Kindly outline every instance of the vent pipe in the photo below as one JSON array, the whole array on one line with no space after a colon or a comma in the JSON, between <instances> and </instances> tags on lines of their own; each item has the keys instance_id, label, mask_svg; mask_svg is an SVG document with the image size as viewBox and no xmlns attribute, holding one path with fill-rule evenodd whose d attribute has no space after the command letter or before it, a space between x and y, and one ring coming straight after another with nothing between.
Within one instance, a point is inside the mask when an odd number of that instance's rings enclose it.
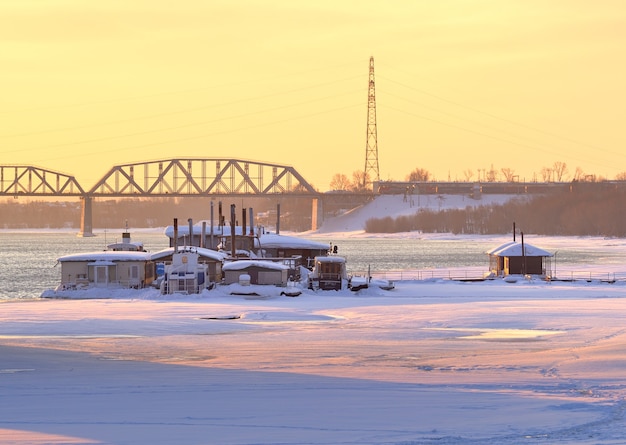
<instances>
[{"instance_id":1,"label":"vent pipe","mask_svg":"<svg viewBox=\"0 0 626 445\"><path fill-rule=\"evenodd\" d=\"M235 204L231 204L231 219L230 223L231 231L231 254L232 258L236 258L236 243L235 230L236 226L235 225L236 213Z\"/></svg>"},{"instance_id":2,"label":"vent pipe","mask_svg":"<svg viewBox=\"0 0 626 445\"><path fill-rule=\"evenodd\" d=\"M215 248L214 237L213 239L214 233L214 203L212 200L210 207L210 247L211 249Z\"/></svg>"},{"instance_id":3,"label":"vent pipe","mask_svg":"<svg viewBox=\"0 0 626 445\"><path fill-rule=\"evenodd\" d=\"M521 239L522 255L523 259L522 266L522 275L524 275L526 274L527 266L527 262L525 249L524 242L524 234L525 233L521 232Z\"/></svg>"},{"instance_id":4,"label":"vent pipe","mask_svg":"<svg viewBox=\"0 0 626 445\"><path fill-rule=\"evenodd\" d=\"M245 236L247 232L247 219L246 221L247 215L247 209L243 208L242 209L242 235Z\"/></svg>"},{"instance_id":5,"label":"vent pipe","mask_svg":"<svg viewBox=\"0 0 626 445\"><path fill-rule=\"evenodd\" d=\"M177 218L173 218L173 227L174 231L173 240L174 253L178 253L178 222Z\"/></svg>"},{"instance_id":6,"label":"vent pipe","mask_svg":"<svg viewBox=\"0 0 626 445\"><path fill-rule=\"evenodd\" d=\"M206 247L206 228L207 226L206 221L203 221L202 223L201 236L200 240L199 247L204 248Z\"/></svg>"},{"instance_id":7,"label":"vent pipe","mask_svg":"<svg viewBox=\"0 0 626 445\"><path fill-rule=\"evenodd\" d=\"M250 223L249 228L250 226L250 236L253 236L254 234L254 225L253 214L253 210L251 207L249 210L249 215Z\"/></svg>"},{"instance_id":8,"label":"vent pipe","mask_svg":"<svg viewBox=\"0 0 626 445\"><path fill-rule=\"evenodd\" d=\"M218 225L220 228L220 234L224 235L223 234L223 232L222 228L224 224L224 220L222 210L222 203L223 202L219 201L218 206Z\"/></svg>"},{"instance_id":9,"label":"vent pipe","mask_svg":"<svg viewBox=\"0 0 626 445\"><path fill-rule=\"evenodd\" d=\"M188 244L191 248L194 244L193 239L193 220L190 218L188 218L188 222L189 240L189 244Z\"/></svg>"}]
</instances>

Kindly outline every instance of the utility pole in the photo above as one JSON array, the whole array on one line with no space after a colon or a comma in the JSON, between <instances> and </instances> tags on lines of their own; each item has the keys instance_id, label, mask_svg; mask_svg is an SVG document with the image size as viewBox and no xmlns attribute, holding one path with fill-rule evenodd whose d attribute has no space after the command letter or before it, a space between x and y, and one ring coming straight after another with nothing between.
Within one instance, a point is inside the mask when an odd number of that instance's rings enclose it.
<instances>
[{"instance_id":1,"label":"utility pole","mask_svg":"<svg viewBox=\"0 0 626 445\"><path fill-rule=\"evenodd\" d=\"M374 181L379 181L379 170L378 155L377 138L376 115L375 83L374 68L374 59L371 55L369 65L369 76L368 99L367 133L366 146L366 156L364 173L363 178L363 188L365 188Z\"/></svg>"}]
</instances>

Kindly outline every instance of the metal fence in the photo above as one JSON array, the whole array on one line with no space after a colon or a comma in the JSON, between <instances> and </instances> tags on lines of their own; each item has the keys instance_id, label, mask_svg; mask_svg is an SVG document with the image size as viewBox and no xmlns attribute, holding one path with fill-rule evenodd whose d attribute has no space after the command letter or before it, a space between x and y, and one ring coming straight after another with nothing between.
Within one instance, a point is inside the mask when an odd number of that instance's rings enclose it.
<instances>
[{"instance_id":1,"label":"metal fence","mask_svg":"<svg viewBox=\"0 0 626 445\"><path fill-rule=\"evenodd\" d=\"M395 282L400 281L422 281L447 280L472 281L484 279L485 272L484 268L469 268L465 269L428 269L377 271L370 271L371 278L387 280ZM367 276L369 272L353 272L352 276Z\"/></svg>"},{"instance_id":2,"label":"metal fence","mask_svg":"<svg viewBox=\"0 0 626 445\"><path fill-rule=\"evenodd\" d=\"M485 268L458 268L453 269L428 269L377 271L371 271L369 274L372 278L387 280L395 282L402 281L435 281L440 280L463 281L478 281L486 279L488 272ZM610 283L623 281L626 282L626 272L607 272L599 270L561 270L547 278L546 281L554 281L569 282L578 281L595 282L606 282ZM368 271L353 271L350 275L357 276L368 276Z\"/></svg>"}]
</instances>

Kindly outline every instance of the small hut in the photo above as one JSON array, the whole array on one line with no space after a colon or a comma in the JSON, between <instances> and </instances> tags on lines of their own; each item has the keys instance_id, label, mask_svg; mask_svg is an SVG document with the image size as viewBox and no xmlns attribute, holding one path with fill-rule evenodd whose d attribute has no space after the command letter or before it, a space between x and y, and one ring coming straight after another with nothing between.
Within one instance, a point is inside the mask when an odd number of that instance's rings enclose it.
<instances>
[{"instance_id":1,"label":"small hut","mask_svg":"<svg viewBox=\"0 0 626 445\"><path fill-rule=\"evenodd\" d=\"M551 258L553 254L547 251L526 243L522 242L511 241L487 252L489 256L490 266L490 274L494 276L523 275L538 275L544 277L549 277L551 273Z\"/></svg>"},{"instance_id":2,"label":"small hut","mask_svg":"<svg viewBox=\"0 0 626 445\"><path fill-rule=\"evenodd\" d=\"M314 268L308 276L308 284L309 288L315 290L319 289L324 290L342 290L347 288L349 281L346 268L346 262L345 258L338 256L320 256L314 258Z\"/></svg>"},{"instance_id":3,"label":"small hut","mask_svg":"<svg viewBox=\"0 0 626 445\"><path fill-rule=\"evenodd\" d=\"M100 251L67 255L57 259L61 266L61 289L69 289L93 286L98 287L124 287L141 288L151 284L155 277L155 269L149 253L136 251Z\"/></svg>"},{"instance_id":4,"label":"small hut","mask_svg":"<svg viewBox=\"0 0 626 445\"><path fill-rule=\"evenodd\" d=\"M280 263L270 261L256 260L237 260L239 261L226 262L223 266L224 280L224 284L229 284L238 283L242 275L249 277L249 284L271 285L286 286L288 281L288 277L289 267Z\"/></svg>"},{"instance_id":5,"label":"small hut","mask_svg":"<svg viewBox=\"0 0 626 445\"><path fill-rule=\"evenodd\" d=\"M209 249L197 247L189 247L175 248L171 247L162 250L151 255L151 259L156 265L156 277L163 277L166 266L172 264L174 255L176 253L192 252L198 255L197 263L207 265L207 279L211 282L219 282L222 278L222 264L226 256L225 254Z\"/></svg>"}]
</instances>

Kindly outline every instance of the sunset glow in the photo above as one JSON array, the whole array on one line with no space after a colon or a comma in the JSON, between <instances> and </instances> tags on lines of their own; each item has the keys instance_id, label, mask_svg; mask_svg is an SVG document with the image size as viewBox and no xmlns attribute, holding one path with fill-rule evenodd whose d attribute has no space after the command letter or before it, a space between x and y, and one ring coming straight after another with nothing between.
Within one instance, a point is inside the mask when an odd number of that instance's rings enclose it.
<instances>
[{"instance_id":1,"label":"sunset glow","mask_svg":"<svg viewBox=\"0 0 626 445\"><path fill-rule=\"evenodd\" d=\"M542 180L541 170L558 162L567 163L569 180L577 172L609 179L626 170L624 119L626 63L622 56L626 34L626 10L620 0L535 2L486 0L421 2L291 2L276 0L266 2L188 1L181 3L118 0L102 3L73 0L25 0L0 4L0 89L0 164L34 165L73 175L88 189L114 165L178 157L231 157L292 165L319 190L328 190L333 174L363 171L365 156L369 57L375 57L378 148L381 180L403 180L416 166L427 170L438 180L479 180L487 169L513 168L519 181Z\"/></svg>"}]
</instances>

